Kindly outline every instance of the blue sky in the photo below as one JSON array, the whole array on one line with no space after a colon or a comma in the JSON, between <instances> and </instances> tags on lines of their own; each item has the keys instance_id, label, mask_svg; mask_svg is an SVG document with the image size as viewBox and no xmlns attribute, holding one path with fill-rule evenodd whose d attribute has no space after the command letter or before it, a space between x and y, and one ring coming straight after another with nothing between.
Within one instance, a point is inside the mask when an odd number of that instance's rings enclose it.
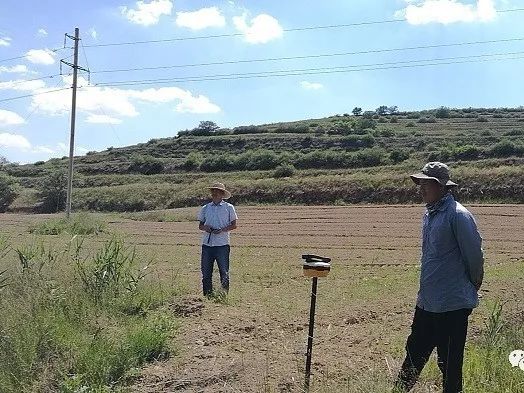
<instances>
[{"instance_id":1,"label":"blue sky","mask_svg":"<svg viewBox=\"0 0 524 393\"><path fill-rule=\"evenodd\" d=\"M0 99L37 94L26 98L0 102L0 154L9 160L24 163L67 155L71 90L36 94L70 86L71 76L44 77L59 74L59 59L73 60L71 48L63 49L64 33L72 34L77 26L85 49L80 51L80 65L92 71L90 86L85 73L80 74L77 117L76 154L148 141L152 138L174 136L178 130L196 127L201 120L211 120L224 127L321 117L350 111L356 106L371 110L381 105L396 105L402 110L428 109L443 105L451 107L513 107L523 105L524 78L521 71L524 64L524 11L497 12L501 10L524 8L523 0L351 0L312 1L308 0L265 1L133 0L96 0L75 3L53 0L43 2L4 0L0 3ZM122 72L100 73L108 70L340 53L519 38L523 39L504 42L338 56ZM214 75L356 66L356 71L325 74L307 74L278 77L204 81L173 81L114 86L116 81L138 81ZM433 66L364 70L376 64L449 58L495 54L499 56L475 58L497 60ZM203 36L231 35L227 37L115 46L95 46L105 44ZM296 28L388 20L404 19L398 22L336 28L289 31Z\"/></svg>"}]
</instances>

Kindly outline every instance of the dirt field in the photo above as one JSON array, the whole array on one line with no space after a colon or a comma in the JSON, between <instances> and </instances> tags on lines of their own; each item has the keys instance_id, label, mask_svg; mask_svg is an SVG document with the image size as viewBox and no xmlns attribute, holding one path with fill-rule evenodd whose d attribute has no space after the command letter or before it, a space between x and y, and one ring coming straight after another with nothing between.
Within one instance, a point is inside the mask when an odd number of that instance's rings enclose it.
<instances>
[{"instance_id":1,"label":"dirt field","mask_svg":"<svg viewBox=\"0 0 524 393\"><path fill-rule=\"evenodd\" d=\"M403 345L408 333L418 286L421 206L281 207L238 207L239 229L232 234L231 292L227 302L204 300L200 297L199 234L196 222L157 223L110 218L109 229L125 234L128 241L137 245L139 252L152 256L158 261L154 280L174 281L182 288L183 296L173 300L172 310L180 316L180 327L173 341L178 353L169 360L149 365L139 374L133 392L283 392L300 391L302 384L311 282L302 276L301 253L313 253L332 257L331 275L320 280L313 357L314 364L313 391L335 392L356 383L365 384L366 375L377 372L386 380L393 377L403 356ZM506 313L522 311L524 296L521 289L524 276L524 205L480 205L468 207L476 216L483 237L486 260L486 274L481 307L473 313L469 334L473 337L481 329L490 304L497 299L507 300ZM29 223L44 217L0 214L0 231L26 238ZM417 391L431 391L427 385Z\"/></svg>"}]
</instances>

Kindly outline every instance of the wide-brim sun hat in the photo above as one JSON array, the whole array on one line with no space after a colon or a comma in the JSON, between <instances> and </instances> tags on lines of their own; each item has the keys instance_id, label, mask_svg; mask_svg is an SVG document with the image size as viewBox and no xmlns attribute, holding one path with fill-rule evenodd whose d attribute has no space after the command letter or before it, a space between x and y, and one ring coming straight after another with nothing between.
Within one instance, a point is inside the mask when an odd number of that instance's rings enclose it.
<instances>
[{"instance_id":1,"label":"wide-brim sun hat","mask_svg":"<svg viewBox=\"0 0 524 393\"><path fill-rule=\"evenodd\" d=\"M223 183L215 182L217 183L213 183L209 188L208 186L209 190L211 190L216 189L221 191L224 193L223 198L224 199L228 199L232 197L231 192L226 189Z\"/></svg>"},{"instance_id":2,"label":"wide-brim sun hat","mask_svg":"<svg viewBox=\"0 0 524 393\"><path fill-rule=\"evenodd\" d=\"M427 179L436 181L440 184L449 188L458 186L458 184L450 180L449 168L447 165L440 162L428 162L423 168L421 172L410 175L411 179L418 185L421 179Z\"/></svg>"}]
</instances>

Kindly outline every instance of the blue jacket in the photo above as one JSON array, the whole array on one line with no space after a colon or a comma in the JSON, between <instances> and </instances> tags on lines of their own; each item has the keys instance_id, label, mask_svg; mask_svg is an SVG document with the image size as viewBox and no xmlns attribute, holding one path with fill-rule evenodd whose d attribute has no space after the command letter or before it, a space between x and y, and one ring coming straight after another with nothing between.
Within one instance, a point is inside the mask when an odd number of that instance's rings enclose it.
<instances>
[{"instance_id":1,"label":"blue jacket","mask_svg":"<svg viewBox=\"0 0 524 393\"><path fill-rule=\"evenodd\" d=\"M433 206L429 205L423 218L421 271L420 278L420 287L417 300L417 306L429 312L444 312L457 310L463 308L475 308L478 304L478 296L477 291L483 281L483 266L484 262L481 238L473 215L459 203L455 201L452 194L448 194Z\"/></svg>"}]
</instances>

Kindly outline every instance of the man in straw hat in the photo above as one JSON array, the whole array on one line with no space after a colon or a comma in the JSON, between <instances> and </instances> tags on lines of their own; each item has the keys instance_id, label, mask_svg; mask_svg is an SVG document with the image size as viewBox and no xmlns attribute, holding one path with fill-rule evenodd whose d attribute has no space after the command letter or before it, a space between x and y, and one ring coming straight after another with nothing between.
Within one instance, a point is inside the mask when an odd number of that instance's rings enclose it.
<instances>
[{"instance_id":1,"label":"man in straw hat","mask_svg":"<svg viewBox=\"0 0 524 393\"><path fill-rule=\"evenodd\" d=\"M202 207L198 215L199 225L199 229L204 232L202 238L201 268L203 291L204 296L208 296L213 293L212 280L214 261L216 260L219 270L221 285L224 291L229 291L230 232L237 228L237 215L233 205L223 200L231 198L231 194L222 183L214 183L209 189L211 193L212 201Z\"/></svg>"},{"instance_id":2,"label":"man in straw hat","mask_svg":"<svg viewBox=\"0 0 524 393\"><path fill-rule=\"evenodd\" d=\"M421 172L411 175L411 179L419 186L423 201L426 203L426 211L423 218L420 286L410 334L406 344L406 357L403 363L395 385L394 392L407 392L413 387L434 348L437 348L438 366L443 376L443 393L462 392L462 369L469 314L478 304L478 291L483 281L483 252L481 246L482 239L478 231L474 216L453 198L449 190L458 185L450 180L448 165L438 162L430 162L424 166Z\"/></svg>"}]
</instances>

